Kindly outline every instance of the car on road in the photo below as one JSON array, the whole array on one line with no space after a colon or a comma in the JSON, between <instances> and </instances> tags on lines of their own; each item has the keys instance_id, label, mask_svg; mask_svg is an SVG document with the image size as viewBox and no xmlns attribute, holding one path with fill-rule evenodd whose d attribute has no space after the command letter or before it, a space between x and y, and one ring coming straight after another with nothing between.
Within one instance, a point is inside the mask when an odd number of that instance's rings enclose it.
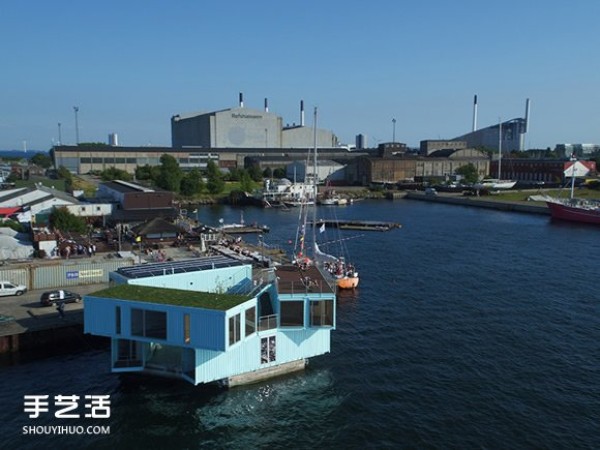
<instances>
[{"instance_id":1,"label":"car on road","mask_svg":"<svg viewBox=\"0 0 600 450\"><path fill-rule=\"evenodd\" d=\"M0 281L0 296L9 296L14 295L19 296L25 293L27 290L26 286L22 285L17 285L11 282L7 281Z\"/></svg>"},{"instance_id":2,"label":"car on road","mask_svg":"<svg viewBox=\"0 0 600 450\"><path fill-rule=\"evenodd\" d=\"M67 290L63 290L64 294L64 298L61 298L60 290L55 290L53 291L48 291L43 293L40 298L40 303L44 306L51 306L58 303L79 303L82 299L81 295Z\"/></svg>"}]
</instances>

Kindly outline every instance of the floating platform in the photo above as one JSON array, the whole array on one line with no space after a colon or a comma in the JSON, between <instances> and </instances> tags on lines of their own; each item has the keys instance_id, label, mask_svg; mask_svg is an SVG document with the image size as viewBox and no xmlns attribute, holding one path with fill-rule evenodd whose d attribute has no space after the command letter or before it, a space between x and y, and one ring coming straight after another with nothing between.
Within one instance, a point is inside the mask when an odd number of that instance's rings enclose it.
<instances>
[{"instance_id":1,"label":"floating platform","mask_svg":"<svg viewBox=\"0 0 600 450\"><path fill-rule=\"evenodd\" d=\"M319 227L325 224L325 227L329 227L352 230L371 231L389 231L397 228L401 228L401 224L392 222L371 221L357 220L317 220L315 225Z\"/></svg>"}]
</instances>

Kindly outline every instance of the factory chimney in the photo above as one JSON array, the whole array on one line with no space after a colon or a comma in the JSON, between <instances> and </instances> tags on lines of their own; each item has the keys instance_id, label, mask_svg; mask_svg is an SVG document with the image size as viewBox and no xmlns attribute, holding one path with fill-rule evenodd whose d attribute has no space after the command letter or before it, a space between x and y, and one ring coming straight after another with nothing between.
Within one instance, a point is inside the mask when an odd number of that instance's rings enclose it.
<instances>
[{"instance_id":1,"label":"factory chimney","mask_svg":"<svg viewBox=\"0 0 600 450\"><path fill-rule=\"evenodd\" d=\"M474 133L477 129L477 95L474 95L473 114L473 121L472 130Z\"/></svg>"},{"instance_id":2,"label":"factory chimney","mask_svg":"<svg viewBox=\"0 0 600 450\"><path fill-rule=\"evenodd\" d=\"M529 132L529 124L530 106L530 98L526 99L525 119L525 128L524 132L526 133Z\"/></svg>"},{"instance_id":3,"label":"factory chimney","mask_svg":"<svg viewBox=\"0 0 600 450\"><path fill-rule=\"evenodd\" d=\"M265 112L268 112L269 111L268 106L268 100L266 97L264 100L264 108Z\"/></svg>"},{"instance_id":4,"label":"factory chimney","mask_svg":"<svg viewBox=\"0 0 600 450\"><path fill-rule=\"evenodd\" d=\"M239 107L242 108L244 107L243 102L243 94L241 91L239 94Z\"/></svg>"},{"instance_id":5,"label":"factory chimney","mask_svg":"<svg viewBox=\"0 0 600 450\"><path fill-rule=\"evenodd\" d=\"M305 123L304 122L304 104L303 100L301 100L300 105L300 126L302 126L303 127Z\"/></svg>"}]
</instances>

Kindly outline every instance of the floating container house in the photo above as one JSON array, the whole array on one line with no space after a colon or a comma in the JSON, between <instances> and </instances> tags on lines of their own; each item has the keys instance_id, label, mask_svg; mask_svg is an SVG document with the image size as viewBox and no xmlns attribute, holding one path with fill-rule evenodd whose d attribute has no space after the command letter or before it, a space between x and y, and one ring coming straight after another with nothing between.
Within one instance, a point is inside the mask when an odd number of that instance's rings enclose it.
<instances>
[{"instance_id":1,"label":"floating container house","mask_svg":"<svg viewBox=\"0 0 600 450\"><path fill-rule=\"evenodd\" d=\"M224 256L217 256L120 268L110 274L112 286L84 297L84 326L87 333L111 338L111 372L138 372L181 379L196 384L217 382L229 386L248 383L303 368L309 358L330 352L330 332L335 329L336 293L315 267L302 271L295 265L256 270L249 264Z\"/></svg>"}]
</instances>

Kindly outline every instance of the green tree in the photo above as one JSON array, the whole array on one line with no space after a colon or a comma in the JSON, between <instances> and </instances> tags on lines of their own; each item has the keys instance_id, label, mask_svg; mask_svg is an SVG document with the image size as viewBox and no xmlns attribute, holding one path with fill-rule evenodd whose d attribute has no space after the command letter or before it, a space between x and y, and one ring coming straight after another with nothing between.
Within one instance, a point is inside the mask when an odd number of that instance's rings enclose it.
<instances>
[{"instance_id":1,"label":"green tree","mask_svg":"<svg viewBox=\"0 0 600 450\"><path fill-rule=\"evenodd\" d=\"M73 176L69 170L65 167L64 166L60 166L57 170L57 175L59 179L64 179L65 181L65 188L66 190L70 190L72 188L73 184Z\"/></svg>"},{"instance_id":2,"label":"green tree","mask_svg":"<svg viewBox=\"0 0 600 450\"><path fill-rule=\"evenodd\" d=\"M225 182L220 171L218 166L213 160L209 159L207 163L207 189L210 194L218 194L224 191L225 186Z\"/></svg>"},{"instance_id":3,"label":"green tree","mask_svg":"<svg viewBox=\"0 0 600 450\"><path fill-rule=\"evenodd\" d=\"M262 172L259 166L257 165L251 165L247 170L250 176L254 181L258 182L262 181L263 177L262 176Z\"/></svg>"},{"instance_id":4,"label":"green tree","mask_svg":"<svg viewBox=\"0 0 600 450\"><path fill-rule=\"evenodd\" d=\"M34 164L45 169L50 168L53 164L53 162L49 154L45 153L37 153L31 158L30 162Z\"/></svg>"},{"instance_id":5,"label":"green tree","mask_svg":"<svg viewBox=\"0 0 600 450\"><path fill-rule=\"evenodd\" d=\"M202 193L204 189L204 182L202 178L202 175L198 169L194 167L191 171L184 175L181 181L180 190L181 194L188 196L191 196Z\"/></svg>"},{"instance_id":6,"label":"green tree","mask_svg":"<svg viewBox=\"0 0 600 450\"><path fill-rule=\"evenodd\" d=\"M240 181L244 170L236 167L229 169L229 178L228 176L229 181Z\"/></svg>"},{"instance_id":7,"label":"green tree","mask_svg":"<svg viewBox=\"0 0 600 450\"><path fill-rule=\"evenodd\" d=\"M157 186L169 191L175 192L179 192L182 178L183 178L183 174L176 159L172 156L167 154L163 154L160 159L161 164L160 167L160 173L156 182Z\"/></svg>"},{"instance_id":8,"label":"green tree","mask_svg":"<svg viewBox=\"0 0 600 450\"><path fill-rule=\"evenodd\" d=\"M127 171L113 167L109 167L109 168L101 172L100 176L103 181L111 181L115 180L130 181L132 180L132 175L127 172Z\"/></svg>"},{"instance_id":9,"label":"green tree","mask_svg":"<svg viewBox=\"0 0 600 450\"><path fill-rule=\"evenodd\" d=\"M285 168L275 168L273 172L273 177L278 179L285 178L286 176L286 172Z\"/></svg>"},{"instance_id":10,"label":"green tree","mask_svg":"<svg viewBox=\"0 0 600 450\"><path fill-rule=\"evenodd\" d=\"M455 174L462 175L467 183L474 183L478 181L479 177L478 172L476 168L472 163L469 163L456 169Z\"/></svg>"},{"instance_id":11,"label":"green tree","mask_svg":"<svg viewBox=\"0 0 600 450\"><path fill-rule=\"evenodd\" d=\"M150 180L154 182L159 178L160 174L160 166L151 166L147 164L143 166L137 166L135 170L135 176L137 180Z\"/></svg>"},{"instance_id":12,"label":"green tree","mask_svg":"<svg viewBox=\"0 0 600 450\"><path fill-rule=\"evenodd\" d=\"M262 175L263 178L271 178L273 174L272 168L268 167L263 170Z\"/></svg>"},{"instance_id":13,"label":"green tree","mask_svg":"<svg viewBox=\"0 0 600 450\"><path fill-rule=\"evenodd\" d=\"M254 183L250 175L247 171L244 171L240 180L240 189L241 191L249 193L253 191L254 187Z\"/></svg>"},{"instance_id":14,"label":"green tree","mask_svg":"<svg viewBox=\"0 0 600 450\"><path fill-rule=\"evenodd\" d=\"M71 232L84 233L86 230L86 224L83 218L78 217L70 213L64 206L60 208L55 208L49 218L50 225L57 230Z\"/></svg>"},{"instance_id":15,"label":"green tree","mask_svg":"<svg viewBox=\"0 0 600 450\"><path fill-rule=\"evenodd\" d=\"M24 225L19 222L15 220L9 219L4 219L6 220L0 221L0 227L6 227L10 228L15 231L20 232L24 232L26 231Z\"/></svg>"}]
</instances>

